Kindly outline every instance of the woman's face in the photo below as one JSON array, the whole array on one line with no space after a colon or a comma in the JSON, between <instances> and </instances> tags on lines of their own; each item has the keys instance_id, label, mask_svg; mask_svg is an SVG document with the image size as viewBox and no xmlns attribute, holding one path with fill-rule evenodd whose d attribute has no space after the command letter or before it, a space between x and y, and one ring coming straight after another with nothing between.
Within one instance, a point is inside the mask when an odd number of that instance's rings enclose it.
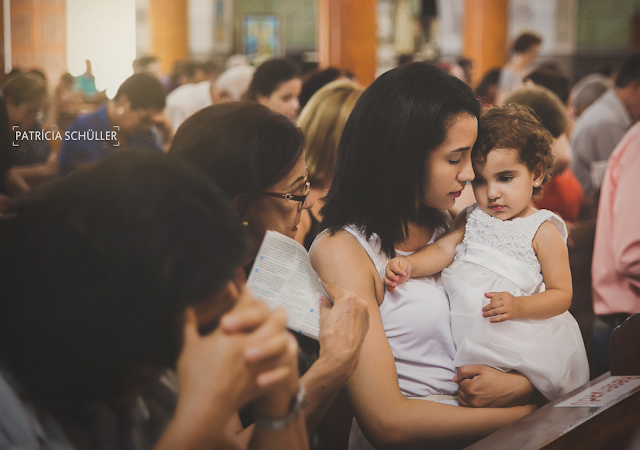
<instances>
[{"instance_id":1,"label":"woman's face","mask_svg":"<svg viewBox=\"0 0 640 450\"><path fill-rule=\"evenodd\" d=\"M461 195L466 181L474 180L474 174L471 163L471 150L477 138L478 121L475 116L464 113L454 118L443 143L430 152L425 161L425 173L426 181L423 191L422 204L436 209L447 210L453 206L456 198Z\"/></svg>"},{"instance_id":2,"label":"woman's face","mask_svg":"<svg viewBox=\"0 0 640 450\"><path fill-rule=\"evenodd\" d=\"M18 126L20 131L25 131L30 129L37 122L44 110L45 106L43 102L25 102L18 104L16 104L8 97L6 103L10 122L12 126Z\"/></svg>"},{"instance_id":3,"label":"woman's face","mask_svg":"<svg viewBox=\"0 0 640 450\"><path fill-rule=\"evenodd\" d=\"M300 220L302 209L307 209L314 206L310 196L302 207L299 201L263 195L253 201L247 208L244 214L243 221L245 220L258 247L267 230L276 231L291 238L295 237ZM269 193L303 195L307 181L307 173L304 161L304 154L302 154L291 171L281 180L263 191Z\"/></svg>"},{"instance_id":4,"label":"woman's face","mask_svg":"<svg viewBox=\"0 0 640 450\"><path fill-rule=\"evenodd\" d=\"M259 94L257 96L258 103L262 104L275 111L287 116L294 122L300 107L298 98L300 94L302 86L302 80L298 78L294 78L280 84L278 88L268 97L263 96Z\"/></svg>"}]
</instances>

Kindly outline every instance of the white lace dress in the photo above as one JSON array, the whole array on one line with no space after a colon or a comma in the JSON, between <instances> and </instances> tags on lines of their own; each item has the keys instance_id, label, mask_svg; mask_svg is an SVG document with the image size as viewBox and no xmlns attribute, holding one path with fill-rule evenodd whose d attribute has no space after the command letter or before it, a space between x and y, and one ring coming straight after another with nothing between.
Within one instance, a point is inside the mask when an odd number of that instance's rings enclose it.
<instances>
[{"instance_id":1,"label":"white lace dress","mask_svg":"<svg viewBox=\"0 0 640 450\"><path fill-rule=\"evenodd\" d=\"M515 296L527 296L544 291L541 268L532 247L532 241L542 222L549 221L556 225L566 242L567 234L566 226L560 217L547 210L541 210L530 216L503 221L486 214L475 204L468 208L464 240L457 248L454 262L442 272L442 281L450 299L451 325L456 349L455 366L480 364L523 373L548 400L554 400L587 382L589 378L587 357L578 324L569 312L544 320L510 320L498 323L490 323L488 318L482 318L482 308L491 301L483 295L488 292L508 292Z\"/></svg>"}]
</instances>

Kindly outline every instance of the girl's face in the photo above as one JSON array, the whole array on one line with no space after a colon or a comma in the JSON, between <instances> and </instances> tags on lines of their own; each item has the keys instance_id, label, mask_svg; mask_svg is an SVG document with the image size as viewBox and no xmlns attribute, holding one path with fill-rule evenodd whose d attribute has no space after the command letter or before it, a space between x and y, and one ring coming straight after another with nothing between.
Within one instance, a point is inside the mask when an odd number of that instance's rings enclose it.
<instances>
[{"instance_id":1,"label":"girl's face","mask_svg":"<svg viewBox=\"0 0 640 450\"><path fill-rule=\"evenodd\" d=\"M422 204L436 209L447 210L454 206L455 201L462 193L465 182L473 180L474 174L470 157L471 150L477 137L478 124L477 117L464 113L455 117L447 133L445 141L439 146L430 152L425 161L425 171L426 181L423 191Z\"/></svg>"},{"instance_id":2,"label":"girl's face","mask_svg":"<svg viewBox=\"0 0 640 450\"><path fill-rule=\"evenodd\" d=\"M280 113L288 117L294 122L300 107L298 98L300 94L302 86L302 80L298 78L295 78L282 83L269 97L267 97L257 94L257 102L264 105L272 110Z\"/></svg>"},{"instance_id":3,"label":"girl's face","mask_svg":"<svg viewBox=\"0 0 640 450\"><path fill-rule=\"evenodd\" d=\"M519 217L525 217L533 213L535 209L531 202L534 187L540 186L544 176L543 169L530 171L526 165L520 162L517 149L491 149L483 163L474 163L474 167L476 176L473 182L473 188L476 200L480 208L486 213L501 220L508 220Z\"/></svg>"},{"instance_id":4,"label":"girl's face","mask_svg":"<svg viewBox=\"0 0 640 450\"><path fill-rule=\"evenodd\" d=\"M314 202L309 196L303 206L301 202L283 198L263 195L254 200L249 206L245 212L243 220L247 222L255 242L259 246L267 230L276 231L291 238L295 237L301 217L301 211L312 207ZM265 190L266 193L304 195L306 190L307 176L303 153L293 168L282 180ZM255 248L256 253L258 248Z\"/></svg>"}]
</instances>

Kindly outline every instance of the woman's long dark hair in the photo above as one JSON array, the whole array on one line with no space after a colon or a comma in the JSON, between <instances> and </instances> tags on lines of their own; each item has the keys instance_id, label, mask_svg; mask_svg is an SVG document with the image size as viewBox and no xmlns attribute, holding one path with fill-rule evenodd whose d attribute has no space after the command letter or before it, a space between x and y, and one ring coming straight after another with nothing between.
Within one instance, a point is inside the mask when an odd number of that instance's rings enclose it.
<instances>
[{"instance_id":1,"label":"woman's long dark hair","mask_svg":"<svg viewBox=\"0 0 640 450\"><path fill-rule=\"evenodd\" d=\"M425 159L432 150L443 143L453 118L460 114L480 115L480 104L469 86L440 68L424 63L413 63L398 67L383 74L366 89L356 104L347 122L339 144L334 179L322 212L324 218L320 227L334 232L350 224L362 229L368 239L374 232L380 237L383 251L390 256L395 256L394 246L406 239L409 221L423 223L433 229L446 224L446 214L425 205L416 208L416 201L425 185Z\"/></svg>"},{"instance_id":2,"label":"woman's long dark hair","mask_svg":"<svg viewBox=\"0 0 640 450\"><path fill-rule=\"evenodd\" d=\"M140 150L129 150L112 156L94 168L71 175L18 207L16 218L2 221L0 248L0 360L36 404L58 417L78 419L83 406L95 401L111 401L124 394L134 367L147 363L169 367L175 365L181 346L181 317L186 306L210 299L231 276L245 254L246 242L243 227L238 223L226 198L207 178L190 165L169 156Z\"/></svg>"}]
</instances>

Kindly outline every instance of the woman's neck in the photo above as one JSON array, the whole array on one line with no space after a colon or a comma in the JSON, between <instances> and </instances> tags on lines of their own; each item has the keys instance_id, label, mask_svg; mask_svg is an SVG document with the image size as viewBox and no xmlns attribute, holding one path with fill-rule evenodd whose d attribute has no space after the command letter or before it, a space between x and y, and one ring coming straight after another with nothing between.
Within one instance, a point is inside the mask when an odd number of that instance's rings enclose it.
<instances>
[{"instance_id":1,"label":"woman's neck","mask_svg":"<svg viewBox=\"0 0 640 450\"><path fill-rule=\"evenodd\" d=\"M405 240L402 243L394 245L396 249L401 251L408 252L416 251L428 244L433 235L433 231L426 226L422 226L412 222L408 223L408 234Z\"/></svg>"}]
</instances>

